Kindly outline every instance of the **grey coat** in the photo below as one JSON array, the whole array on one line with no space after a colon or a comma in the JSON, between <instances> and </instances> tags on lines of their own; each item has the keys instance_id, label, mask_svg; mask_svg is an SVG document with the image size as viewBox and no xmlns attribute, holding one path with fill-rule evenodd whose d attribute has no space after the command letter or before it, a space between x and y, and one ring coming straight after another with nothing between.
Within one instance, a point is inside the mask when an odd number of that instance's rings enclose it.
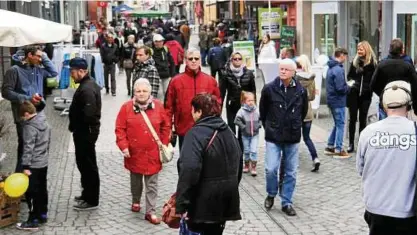
<instances>
[{"instance_id":1,"label":"grey coat","mask_svg":"<svg viewBox=\"0 0 417 235\"><path fill-rule=\"evenodd\" d=\"M36 115L32 118L26 121L22 121L23 129L23 146L22 165L24 169L37 168L43 168L48 166L49 144L50 146L51 129L46 121L45 116Z\"/></svg>"},{"instance_id":2,"label":"grey coat","mask_svg":"<svg viewBox=\"0 0 417 235\"><path fill-rule=\"evenodd\" d=\"M246 105L243 105L239 110L237 114L234 122L239 128L243 136L255 136L259 134L259 130L261 127L260 115L256 107L250 107Z\"/></svg>"}]
</instances>

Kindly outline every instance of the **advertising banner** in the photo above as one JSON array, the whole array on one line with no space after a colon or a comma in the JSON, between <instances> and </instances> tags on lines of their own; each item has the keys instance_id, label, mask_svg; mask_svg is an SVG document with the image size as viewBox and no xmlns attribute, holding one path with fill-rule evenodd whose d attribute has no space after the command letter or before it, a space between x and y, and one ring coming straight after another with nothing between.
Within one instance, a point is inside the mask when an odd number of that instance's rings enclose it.
<instances>
[{"instance_id":1,"label":"advertising banner","mask_svg":"<svg viewBox=\"0 0 417 235\"><path fill-rule=\"evenodd\" d=\"M243 60L243 64L245 64L247 68L251 70L256 71L255 54L254 46L254 42L252 41L234 41L233 44L233 52L238 52L242 54Z\"/></svg>"},{"instance_id":2,"label":"advertising banner","mask_svg":"<svg viewBox=\"0 0 417 235\"><path fill-rule=\"evenodd\" d=\"M258 21L259 33L259 37L261 40L263 36L269 33L269 28L271 25L271 31L270 35L271 39L278 39L280 38L280 34L282 23L283 12L281 8L271 8L271 13L269 16L269 8L258 8Z\"/></svg>"}]
</instances>

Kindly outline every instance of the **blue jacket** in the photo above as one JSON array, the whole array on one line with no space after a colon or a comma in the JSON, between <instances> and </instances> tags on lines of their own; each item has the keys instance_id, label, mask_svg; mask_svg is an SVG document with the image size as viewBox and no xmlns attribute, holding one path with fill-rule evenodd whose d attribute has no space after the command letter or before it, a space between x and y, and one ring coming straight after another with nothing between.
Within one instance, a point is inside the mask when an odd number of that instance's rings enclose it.
<instances>
[{"instance_id":1,"label":"blue jacket","mask_svg":"<svg viewBox=\"0 0 417 235\"><path fill-rule=\"evenodd\" d=\"M281 82L280 78L278 77L271 82L265 85L262 91L259 105L260 115L260 119L265 129L265 140L277 144L286 144L299 143L301 138L301 129L303 121L304 120L308 110L308 102L307 93L300 83L293 78L290 84L286 89Z\"/></svg>"},{"instance_id":2,"label":"blue jacket","mask_svg":"<svg viewBox=\"0 0 417 235\"><path fill-rule=\"evenodd\" d=\"M220 46L216 46L209 49L207 61L210 66L212 70L216 70L224 67L224 66L228 60L227 56L224 50L225 49Z\"/></svg>"},{"instance_id":3,"label":"blue jacket","mask_svg":"<svg viewBox=\"0 0 417 235\"><path fill-rule=\"evenodd\" d=\"M342 108L346 107L346 99L349 89L345 79L345 72L342 64L337 61L332 57L328 62L329 70L328 68L326 79L327 105L331 108Z\"/></svg>"},{"instance_id":4,"label":"blue jacket","mask_svg":"<svg viewBox=\"0 0 417 235\"><path fill-rule=\"evenodd\" d=\"M413 61L411 57L407 55L403 55L399 57L404 60L406 62L407 62L413 66L414 66L414 65ZM388 56L383 59L383 60L395 58L393 56L389 55Z\"/></svg>"},{"instance_id":5,"label":"blue jacket","mask_svg":"<svg viewBox=\"0 0 417 235\"><path fill-rule=\"evenodd\" d=\"M16 65L12 66L8 71L7 69L2 86L1 93L3 97L12 103L12 109L15 122L19 122L20 118L18 112L20 104L21 103L26 100L31 100L32 96L37 93L43 97L43 84L45 79L51 77L56 77L58 73L54 65L44 52L42 56L42 65L33 67L27 64L22 63L24 59L24 52L20 49L12 58Z\"/></svg>"}]
</instances>

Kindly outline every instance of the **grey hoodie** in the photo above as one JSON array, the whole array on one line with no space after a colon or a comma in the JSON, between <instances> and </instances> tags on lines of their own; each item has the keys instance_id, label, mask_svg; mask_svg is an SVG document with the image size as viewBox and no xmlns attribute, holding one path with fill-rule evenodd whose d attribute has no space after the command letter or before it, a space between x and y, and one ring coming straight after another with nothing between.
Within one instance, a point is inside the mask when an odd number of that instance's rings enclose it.
<instances>
[{"instance_id":1,"label":"grey hoodie","mask_svg":"<svg viewBox=\"0 0 417 235\"><path fill-rule=\"evenodd\" d=\"M240 108L235 118L234 122L239 128L242 133L243 136L254 136L258 135L261 125L260 116L258 111L255 106L251 107L245 104Z\"/></svg>"},{"instance_id":2,"label":"grey hoodie","mask_svg":"<svg viewBox=\"0 0 417 235\"><path fill-rule=\"evenodd\" d=\"M32 118L26 121L22 121L23 129L23 146L22 165L24 169L35 168L40 168L47 167L48 163L49 147L50 144L51 130L49 126L46 121L45 116L36 115Z\"/></svg>"},{"instance_id":3,"label":"grey hoodie","mask_svg":"<svg viewBox=\"0 0 417 235\"><path fill-rule=\"evenodd\" d=\"M414 216L413 205L413 201L416 190L415 168L416 166L416 136L414 123L405 117L393 116L389 116L388 118L369 125L361 132L359 140L356 163L358 172L362 177L362 182L363 198L366 210L374 214L399 218L408 218Z\"/></svg>"}]
</instances>

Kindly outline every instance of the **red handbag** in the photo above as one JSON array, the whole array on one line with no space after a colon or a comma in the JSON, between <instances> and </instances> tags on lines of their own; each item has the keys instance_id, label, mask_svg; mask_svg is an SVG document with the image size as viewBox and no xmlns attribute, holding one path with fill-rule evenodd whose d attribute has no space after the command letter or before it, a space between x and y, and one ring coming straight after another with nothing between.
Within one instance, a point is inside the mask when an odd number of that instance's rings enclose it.
<instances>
[{"instance_id":1,"label":"red handbag","mask_svg":"<svg viewBox=\"0 0 417 235\"><path fill-rule=\"evenodd\" d=\"M163 207L162 220L165 223L171 228L178 229L180 226L181 215L178 215L177 216L175 207L176 203L176 193L174 193L170 198L164 205Z\"/></svg>"}]
</instances>

